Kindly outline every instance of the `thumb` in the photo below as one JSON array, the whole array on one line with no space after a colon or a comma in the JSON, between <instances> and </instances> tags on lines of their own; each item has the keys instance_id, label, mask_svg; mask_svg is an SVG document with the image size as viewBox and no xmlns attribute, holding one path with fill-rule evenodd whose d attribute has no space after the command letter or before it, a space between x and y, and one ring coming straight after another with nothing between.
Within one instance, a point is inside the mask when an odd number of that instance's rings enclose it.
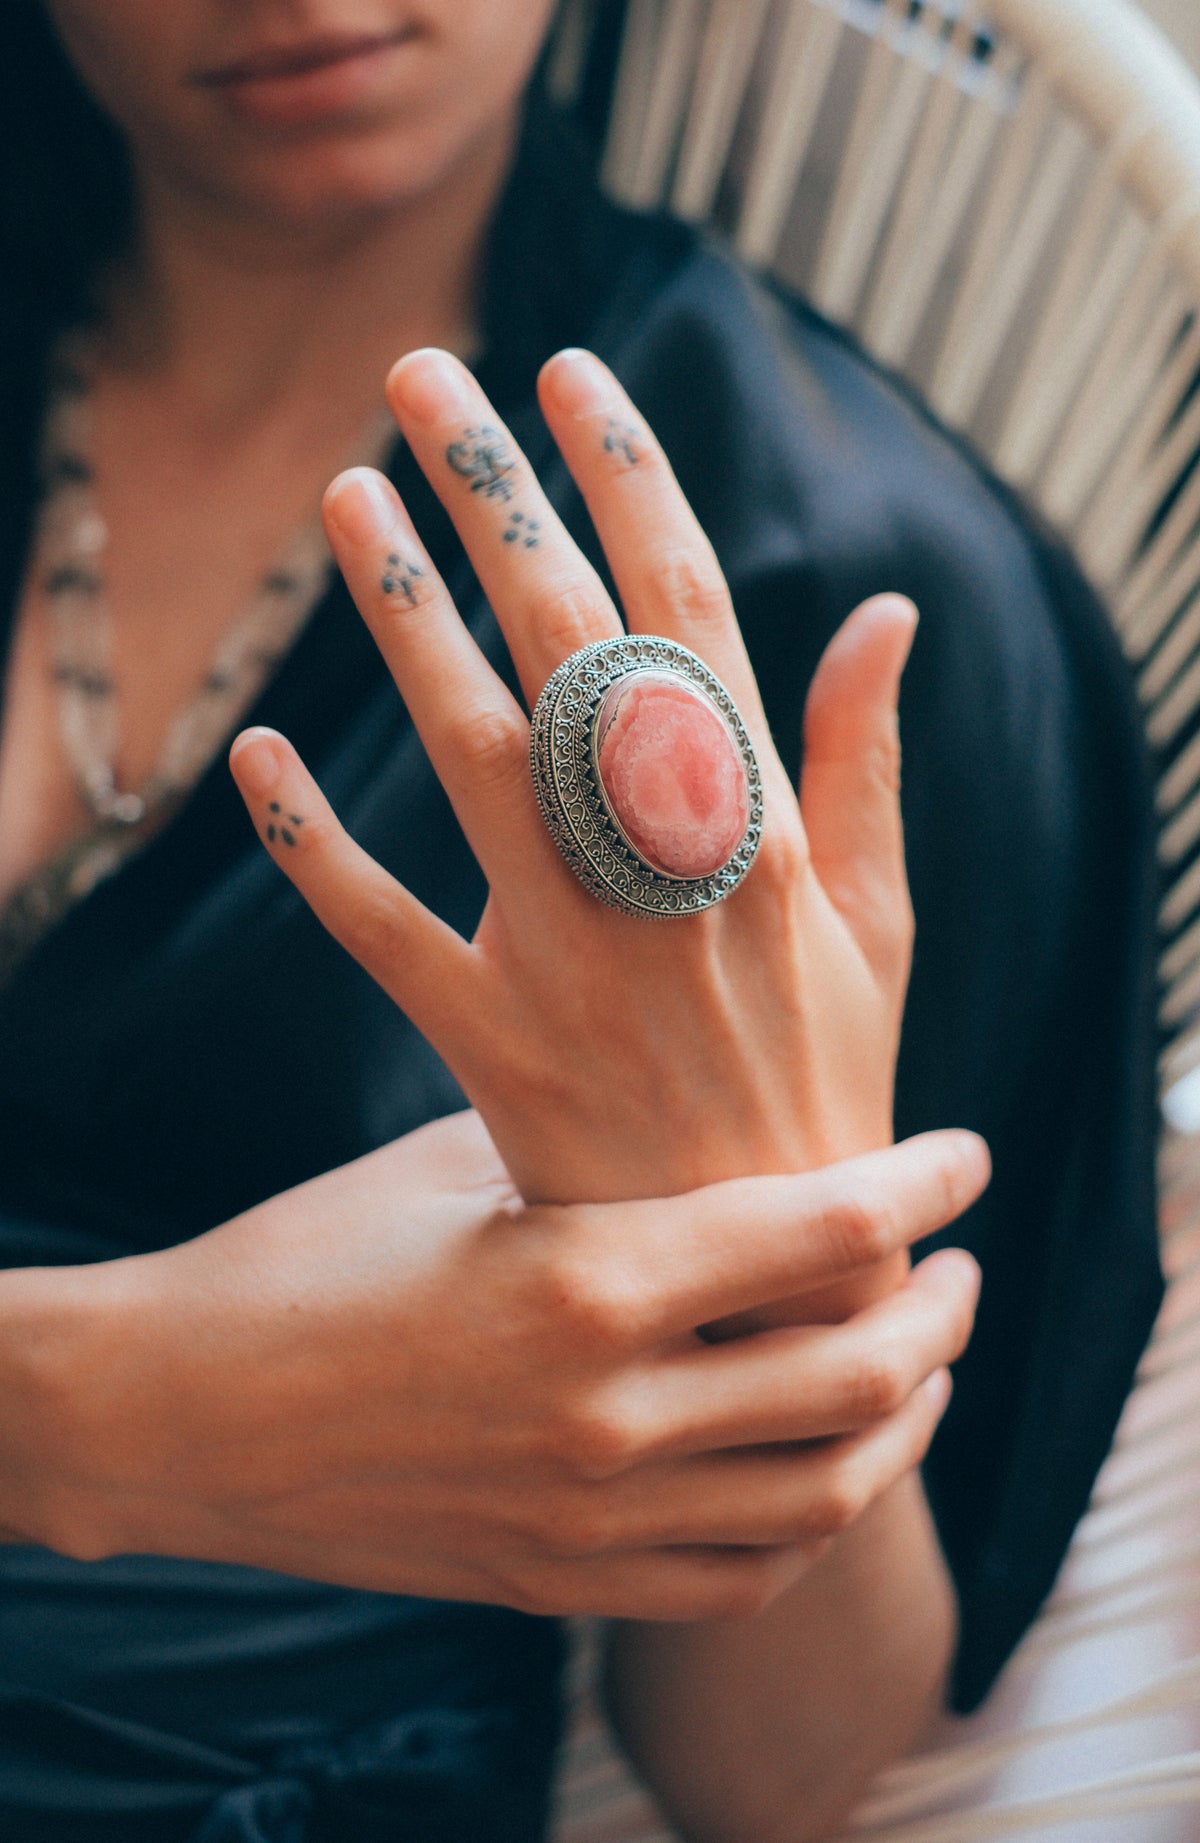
<instances>
[{"instance_id":1,"label":"thumb","mask_svg":"<svg viewBox=\"0 0 1200 1843\"><path fill-rule=\"evenodd\" d=\"M900 748L897 707L900 680L917 625L917 609L906 597L889 593L873 597L854 610L826 647L810 688L805 711L804 756L800 785L801 816L808 837L814 871L832 905L840 912L870 964L888 971L899 965L906 977L911 937L911 908L908 895L899 800Z\"/></svg>"}]
</instances>

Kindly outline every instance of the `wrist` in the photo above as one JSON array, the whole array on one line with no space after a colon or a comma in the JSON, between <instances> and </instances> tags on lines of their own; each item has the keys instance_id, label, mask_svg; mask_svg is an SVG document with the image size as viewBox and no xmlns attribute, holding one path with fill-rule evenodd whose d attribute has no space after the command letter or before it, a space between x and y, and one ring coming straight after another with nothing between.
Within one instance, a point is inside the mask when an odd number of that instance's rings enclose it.
<instances>
[{"instance_id":1,"label":"wrist","mask_svg":"<svg viewBox=\"0 0 1200 1843\"><path fill-rule=\"evenodd\" d=\"M143 1258L78 1267L16 1269L0 1274L0 1521L8 1541L37 1544L85 1560L139 1548L136 1533L123 1527L118 1511L124 1499L122 1470L129 1455L146 1448L148 1430L141 1425L151 1391L133 1389L138 1314L132 1307Z\"/></svg>"}]
</instances>

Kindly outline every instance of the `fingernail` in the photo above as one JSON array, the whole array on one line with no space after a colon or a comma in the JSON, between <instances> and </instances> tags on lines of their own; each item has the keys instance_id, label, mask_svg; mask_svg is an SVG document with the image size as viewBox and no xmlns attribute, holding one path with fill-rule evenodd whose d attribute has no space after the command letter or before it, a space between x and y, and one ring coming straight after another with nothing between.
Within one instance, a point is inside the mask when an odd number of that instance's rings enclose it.
<instances>
[{"instance_id":1,"label":"fingernail","mask_svg":"<svg viewBox=\"0 0 1200 1843\"><path fill-rule=\"evenodd\" d=\"M953 1380L949 1370L944 1368L929 1377L922 1386L935 1412L939 1418L944 1414L953 1393Z\"/></svg>"},{"instance_id":2,"label":"fingernail","mask_svg":"<svg viewBox=\"0 0 1200 1843\"><path fill-rule=\"evenodd\" d=\"M361 467L340 474L327 489L324 502L326 513L341 535L351 543L369 545L387 542L395 531L399 513L399 499L389 482L373 469Z\"/></svg>"},{"instance_id":3,"label":"fingernail","mask_svg":"<svg viewBox=\"0 0 1200 1843\"><path fill-rule=\"evenodd\" d=\"M992 1169L990 1150L985 1140L976 1133L963 1129L957 1129L954 1134L965 1174L974 1190L982 1189L990 1180Z\"/></svg>"},{"instance_id":4,"label":"fingernail","mask_svg":"<svg viewBox=\"0 0 1200 1843\"><path fill-rule=\"evenodd\" d=\"M569 413L580 416L612 409L614 401L613 379L607 369L591 352L578 348L566 348L553 357L544 369L546 379L556 405Z\"/></svg>"},{"instance_id":5,"label":"fingernail","mask_svg":"<svg viewBox=\"0 0 1200 1843\"><path fill-rule=\"evenodd\" d=\"M979 1264L971 1254L964 1249L952 1248L942 1252L940 1259L942 1264L947 1265L953 1263L958 1269L958 1283L964 1293L969 1295L973 1304L978 1301L982 1284L982 1273Z\"/></svg>"},{"instance_id":6,"label":"fingernail","mask_svg":"<svg viewBox=\"0 0 1200 1843\"><path fill-rule=\"evenodd\" d=\"M872 606L882 611L886 610L893 617L902 615L915 628L919 620L919 611L912 599L901 593L887 591L872 597Z\"/></svg>"},{"instance_id":7,"label":"fingernail","mask_svg":"<svg viewBox=\"0 0 1200 1843\"><path fill-rule=\"evenodd\" d=\"M948 1285L965 1295L969 1295L972 1305L977 1301L981 1289L982 1277L979 1264L969 1252L961 1248L956 1247L937 1251L916 1263L909 1284L931 1287L942 1292Z\"/></svg>"},{"instance_id":8,"label":"fingernail","mask_svg":"<svg viewBox=\"0 0 1200 1843\"><path fill-rule=\"evenodd\" d=\"M252 797L261 798L272 792L278 782L282 769L282 761L277 747L281 739L276 732L265 728L254 728L241 733L231 746L229 761L241 791Z\"/></svg>"},{"instance_id":9,"label":"fingernail","mask_svg":"<svg viewBox=\"0 0 1200 1843\"><path fill-rule=\"evenodd\" d=\"M478 393L470 373L453 355L436 348L425 348L409 354L393 367L387 382L388 401L407 417L423 425L431 426L457 416L473 414L478 406Z\"/></svg>"}]
</instances>

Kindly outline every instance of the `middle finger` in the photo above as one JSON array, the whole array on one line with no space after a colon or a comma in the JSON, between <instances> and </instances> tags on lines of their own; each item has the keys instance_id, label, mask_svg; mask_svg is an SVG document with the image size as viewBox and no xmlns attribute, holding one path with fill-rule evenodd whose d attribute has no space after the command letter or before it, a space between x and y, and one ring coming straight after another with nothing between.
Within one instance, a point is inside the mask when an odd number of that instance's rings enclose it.
<instances>
[{"instance_id":1,"label":"middle finger","mask_svg":"<svg viewBox=\"0 0 1200 1843\"><path fill-rule=\"evenodd\" d=\"M532 706L548 678L566 657L591 642L619 635L624 630L605 588L554 512L528 463L466 367L448 353L424 349L406 356L393 369L386 385L389 403L414 455L452 519L500 625L528 702Z\"/></svg>"}]
</instances>

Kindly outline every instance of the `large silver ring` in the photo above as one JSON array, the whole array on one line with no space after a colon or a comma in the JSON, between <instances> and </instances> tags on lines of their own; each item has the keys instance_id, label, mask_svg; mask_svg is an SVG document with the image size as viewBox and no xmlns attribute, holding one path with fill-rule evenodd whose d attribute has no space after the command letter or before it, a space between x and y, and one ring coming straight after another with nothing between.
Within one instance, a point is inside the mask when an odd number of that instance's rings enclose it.
<instances>
[{"instance_id":1,"label":"large silver ring","mask_svg":"<svg viewBox=\"0 0 1200 1843\"><path fill-rule=\"evenodd\" d=\"M534 709L531 734L531 768L538 804L553 839L575 875L598 899L628 914L683 917L703 911L730 895L748 873L761 839L763 803L760 773L749 737L731 697L709 668L688 649L658 636L626 635L589 644L569 657L548 680ZM693 825L671 819L681 799L679 780L692 761L695 771L685 821L698 801L700 816ZM630 796L633 774L640 776L641 810L636 812ZM652 805L659 786L664 804L647 818L645 794Z\"/></svg>"}]
</instances>

